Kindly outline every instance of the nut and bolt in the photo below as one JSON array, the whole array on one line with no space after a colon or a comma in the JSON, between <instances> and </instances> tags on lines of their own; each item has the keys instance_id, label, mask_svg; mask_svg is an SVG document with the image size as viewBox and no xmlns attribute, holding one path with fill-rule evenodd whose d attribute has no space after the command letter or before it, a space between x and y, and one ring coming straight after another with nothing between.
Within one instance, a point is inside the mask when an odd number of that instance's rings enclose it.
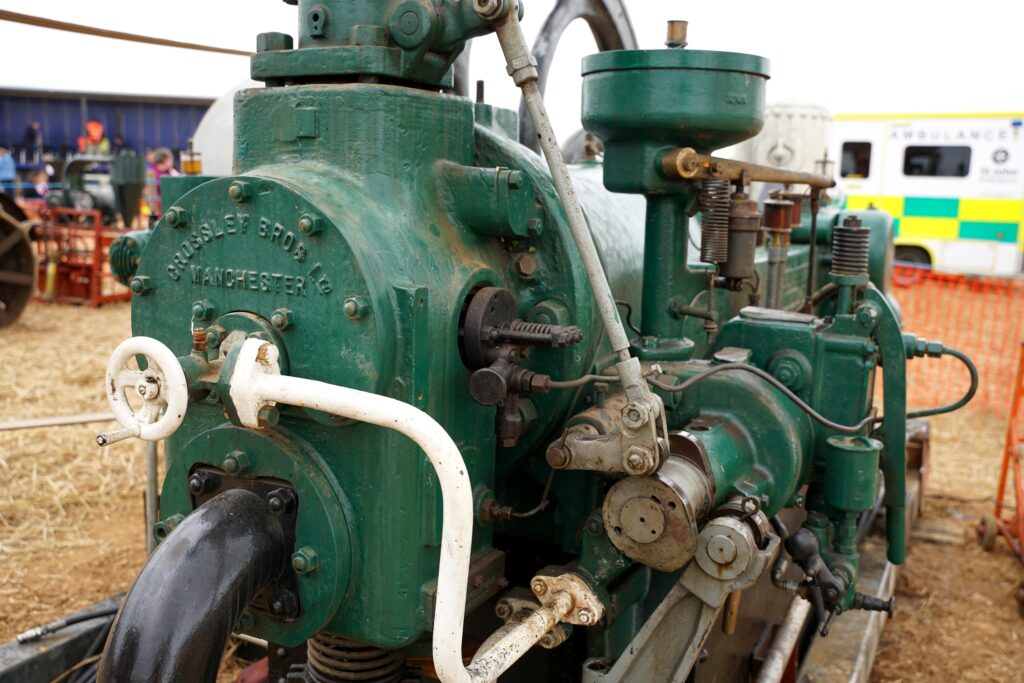
<instances>
[{"instance_id":1,"label":"nut and bolt","mask_svg":"<svg viewBox=\"0 0 1024 683\"><path fill-rule=\"evenodd\" d=\"M472 588L477 589L481 588L485 584L485 579L483 575L479 574L473 576L470 584Z\"/></svg>"},{"instance_id":2,"label":"nut and bolt","mask_svg":"<svg viewBox=\"0 0 1024 683\"><path fill-rule=\"evenodd\" d=\"M550 467L554 469L565 469L571 462L571 453L562 443L556 443L549 446L546 452L546 459Z\"/></svg>"},{"instance_id":3,"label":"nut and bolt","mask_svg":"<svg viewBox=\"0 0 1024 683\"><path fill-rule=\"evenodd\" d=\"M298 574L303 575L312 573L316 571L318 566L318 557L315 551L311 548L308 546L301 548L292 555L291 560L292 569Z\"/></svg>"},{"instance_id":4,"label":"nut and bolt","mask_svg":"<svg viewBox=\"0 0 1024 683\"><path fill-rule=\"evenodd\" d=\"M142 296L148 294L153 290L153 286L151 278L147 276L137 276L132 279L130 283L130 289L134 294Z\"/></svg>"},{"instance_id":5,"label":"nut and bolt","mask_svg":"<svg viewBox=\"0 0 1024 683\"><path fill-rule=\"evenodd\" d=\"M640 476L648 474L652 472L656 465L656 458L651 450L640 446L633 446L628 449L623 458L623 465L626 472L634 476Z\"/></svg>"},{"instance_id":6,"label":"nut and bolt","mask_svg":"<svg viewBox=\"0 0 1024 683\"><path fill-rule=\"evenodd\" d=\"M523 277L531 277L537 272L537 259L531 254L520 254L515 259L515 268L517 273Z\"/></svg>"},{"instance_id":7,"label":"nut and bolt","mask_svg":"<svg viewBox=\"0 0 1024 683\"><path fill-rule=\"evenodd\" d=\"M229 474L236 475L242 474L249 470L251 466L251 461L248 455L242 451L233 451L226 456L222 462L221 468Z\"/></svg>"},{"instance_id":8,"label":"nut and bolt","mask_svg":"<svg viewBox=\"0 0 1024 683\"><path fill-rule=\"evenodd\" d=\"M294 316L291 310L286 308L281 308L274 311L271 316L270 321L274 328L280 331L288 329L294 325Z\"/></svg>"},{"instance_id":9,"label":"nut and bolt","mask_svg":"<svg viewBox=\"0 0 1024 683\"><path fill-rule=\"evenodd\" d=\"M323 229L323 219L319 217L309 214L303 214L300 218L298 223L299 231L308 236L320 233Z\"/></svg>"},{"instance_id":10,"label":"nut and bolt","mask_svg":"<svg viewBox=\"0 0 1024 683\"><path fill-rule=\"evenodd\" d=\"M262 407L258 412L257 417L259 426L262 428L274 427L278 424L280 417L280 412L276 407L267 405Z\"/></svg>"},{"instance_id":11,"label":"nut and bolt","mask_svg":"<svg viewBox=\"0 0 1024 683\"><path fill-rule=\"evenodd\" d=\"M197 496L210 492L218 488L220 482L220 478L214 474L206 471L200 470L191 475L186 483L191 494Z\"/></svg>"},{"instance_id":12,"label":"nut and bolt","mask_svg":"<svg viewBox=\"0 0 1024 683\"><path fill-rule=\"evenodd\" d=\"M369 306L365 299L361 297L349 297L344 303L343 308L343 312L348 319L355 320L362 319L369 310Z\"/></svg>"},{"instance_id":13,"label":"nut and bolt","mask_svg":"<svg viewBox=\"0 0 1024 683\"><path fill-rule=\"evenodd\" d=\"M293 616L298 610L298 599L296 595L290 591L284 590L280 590L272 598L269 605L269 611L276 617L286 617Z\"/></svg>"},{"instance_id":14,"label":"nut and bolt","mask_svg":"<svg viewBox=\"0 0 1024 683\"><path fill-rule=\"evenodd\" d=\"M591 609L583 608L578 610L576 617L580 624L585 626L590 625L594 623L594 615Z\"/></svg>"},{"instance_id":15,"label":"nut and bolt","mask_svg":"<svg viewBox=\"0 0 1024 683\"><path fill-rule=\"evenodd\" d=\"M623 423L627 428L635 430L639 429L647 423L649 418L647 407L635 402L634 402L627 405L622 412L622 417Z\"/></svg>"},{"instance_id":16,"label":"nut and bolt","mask_svg":"<svg viewBox=\"0 0 1024 683\"><path fill-rule=\"evenodd\" d=\"M267 497L268 508L275 514L286 514L290 513L295 509L296 497L293 491L287 488L279 488L270 492Z\"/></svg>"},{"instance_id":17,"label":"nut and bolt","mask_svg":"<svg viewBox=\"0 0 1024 683\"><path fill-rule=\"evenodd\" d=\"M506 621L512 616L512 607L506 600L500 600L495 607L495 614L500 620Z\"/></svg>"},{"instance_id":18,"label":"nut and bolt","mask_svg":"<svg viewBox=\"0 0 1024 683\"><path fill-rule=\"evenodd\" d=\"M236 202L242 203L248 201L252 195L252 188L249 183L241 181L233 181L229 187L228 194L230 198Z\"/></svg>"},{"instance_id":19,"label":"nut and bolt","mask_svg":"<svg viewBox=\"0 0 1024 683\"><path fill-rule=\"evenodd\" d=\"M503 5L503 0L473 0L473 5L476 12L485 19L493 19L501 12Z\"/></svg>"},{"instance_id":20,"label":"nut and bolt","mask_svg":"<svg viewBox=\"0 0 1024 683\"><path fill-rule=\"evenodd\" d=\"M204 328L198 328L193 331L192 348L193 351L202 353L206 351L208 343L207 332Z\"/></svg>"},{"instance_id":21,"label":"nut and bolt","mask_svg":"<svg viewBox=\"0 0 1024 683\"><path fill-rule=\"evenodd\" d=\"M291 35L277 32L268 32L257 35L257 52L262 53L262 52L291 50L294 46L294 41Z\"/></svg>"},{"instance_id":22,"label":"nut and bolt","mask_svg":"<svg viewBox=\"0 0 1024 683\"><path fill-rule=\"evenodd\" d=\"M192 308L192 316L199 320L208 320L212 319L214 312L213 304L207 299L203 299L193 303Z\"/></svg>"},{"instance_id":23,"label":"nut and bolt","mask_svg":"<svg viewBox=\"0 0 1024 683\"><path fill-rule=\"evenodd\" d=\"M546 583L538 577L531 580L531 589L534 594L538 596L541 596L547 593L548 588Z\"/></svg>"},{"instance_id":24,"label":"nut and bolt","mask_svg":"<svg viewBox=\"0 0 1024 683\"><path fill-rule=\"evenodd\" d=\"M879 311L873 306L865 304L860 306L856 310L856 318L857 322L866 327L873 328L878 321L879 317Z\"/></svg>"},{"instance_id":25,"label":"nut and bolt","mask_svg":"<svg viewBox=\"0 0 1024 683\"><path fill-rule=\"evenodd\" d=\"M164 219L167 225L173 228L181 228L188 224L188 214L186 210L180 207L171 207L164 215Z\"/></svg>"}]
</instances>

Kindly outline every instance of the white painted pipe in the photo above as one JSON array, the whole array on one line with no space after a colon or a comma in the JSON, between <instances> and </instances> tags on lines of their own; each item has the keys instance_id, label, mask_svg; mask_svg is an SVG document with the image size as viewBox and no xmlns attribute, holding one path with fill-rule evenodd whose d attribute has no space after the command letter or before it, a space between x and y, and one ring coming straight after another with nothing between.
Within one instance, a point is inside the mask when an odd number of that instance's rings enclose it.
<instances>
[{"instance_id":1,"label":"white painted pipe","mask_svg":"<svg viewBox=\"0 0 1024 683\"><path fill-rule=\"evenodd\" d=\"M564 593L508 633L467 669L462 660L462 642L474 516L471 484L464 461L454 441L430 415L409 404L388 397L316 381L279 375L277 347L256 339L248 339L240 349L230 383L230 395L242 425L253 428L259 427L258 412L266 405L281 403L308 408L398 431L415 441L425 453L435 470L441 487L443 508L442 536L432 645L433 663L442 683L480 683L493 681L537 642L572 609L572 600Z\"/></svg>"},{"instance_id":2,"label":"white painted pipe","mask_svg":"<svg viewBox=\"0 0 1024 683\"><path fill-rule=\"evenodd\" d=\"M798 596L792 601L785 618L777 633L758 675L755 683L779 683L782 679L797 642L810 609L810 602Z\"/></svg>"}]
</instances>

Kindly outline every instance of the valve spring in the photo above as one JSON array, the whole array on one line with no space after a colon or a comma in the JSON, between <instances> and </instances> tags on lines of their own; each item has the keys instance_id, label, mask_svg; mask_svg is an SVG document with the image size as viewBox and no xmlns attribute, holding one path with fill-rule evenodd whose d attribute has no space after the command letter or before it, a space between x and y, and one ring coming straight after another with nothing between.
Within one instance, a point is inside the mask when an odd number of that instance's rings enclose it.
<instances>
[{"instance_id":1,"label":"valve spring","mask_svg":"<svg viewBox=\"0 0 1024 683\"><path fill-rule=\"evenodd\" d=\"M728 238L731 183L727 180L715 178L706 178L702 180L699 202L703 216L701 238L701 261L707 263L722 263L728 260Z\"/></svg>"},{"instance_id":2,"label":"valve spring","mask_svg":"<svg viewBox=\"0 0 1024 683\"><path fill-rule=\"evenodd\" d=\"M870 243L870 230L863 227L861 221L855 216L849 216L838 226L833 230L833 261L831 269L831 274L862 276L868 275Z\"/></svg>"},{"instance_id":3,"label":"valve spring","mask_svg":"<svg viewBox=\"0 0 1024 683\"><path fill-rule=\"evenodd\" d=\"M391 651L381 649L325 633L319 633L307 642L308 667L306 673L306 678L309 683L340 683L350 681L360 681L374 683L396 683L402 680L404 667L404 660Z\"/></svg>"}]
</instances>

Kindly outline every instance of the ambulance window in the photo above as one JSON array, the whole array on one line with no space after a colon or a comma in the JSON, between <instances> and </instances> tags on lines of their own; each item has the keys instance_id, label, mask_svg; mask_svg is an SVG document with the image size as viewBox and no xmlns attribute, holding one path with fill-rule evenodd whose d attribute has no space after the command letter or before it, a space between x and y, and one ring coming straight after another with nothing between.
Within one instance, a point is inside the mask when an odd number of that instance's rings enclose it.
<instances>
[{"instance_id":1,"label":"ambulance window","mask_svg":"<svg viewBox=\"0 0 1024 683\"><path fill-rule=\"evenodd\" d=\"M904 159L904 174L908 176L923 176L966 177L969 171L971 156L971 148L967 146L911 146L906 148Z\"/></svg>"},{"instance_id":2,"label":"ambulance window","mask_svg":"<svg viewBox=\"0 0 1024 683\"><path fill-rule=\"evenodd\" d=\"M870 170L871 148L871 142L846 142L842 144L840 173L842 178L867 178Z\"/></svg>"}]
</instances>

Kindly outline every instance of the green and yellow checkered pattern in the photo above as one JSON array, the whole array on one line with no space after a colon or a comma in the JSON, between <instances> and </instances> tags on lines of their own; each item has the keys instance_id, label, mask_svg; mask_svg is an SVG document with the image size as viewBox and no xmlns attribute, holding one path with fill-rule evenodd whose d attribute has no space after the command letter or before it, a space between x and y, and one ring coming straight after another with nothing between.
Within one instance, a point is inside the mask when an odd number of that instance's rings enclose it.
<instances>
[{"instance_id":1,"label":"green and yellow checkered pattern","mask_svg":"<svg viewBox=\"0 0 1024 683\"><path fill-rule=\"evenodd\" d=\"M849 210L861 210L872 206L890 214L894 220L894 231L897 238L910 239L954 240L959 239L987 240L1008 243L1023 243L1020 225L1024 215L1024 200L939 198L884 196L848 196L843 207Z\"/></svg>"}]
</instances>

